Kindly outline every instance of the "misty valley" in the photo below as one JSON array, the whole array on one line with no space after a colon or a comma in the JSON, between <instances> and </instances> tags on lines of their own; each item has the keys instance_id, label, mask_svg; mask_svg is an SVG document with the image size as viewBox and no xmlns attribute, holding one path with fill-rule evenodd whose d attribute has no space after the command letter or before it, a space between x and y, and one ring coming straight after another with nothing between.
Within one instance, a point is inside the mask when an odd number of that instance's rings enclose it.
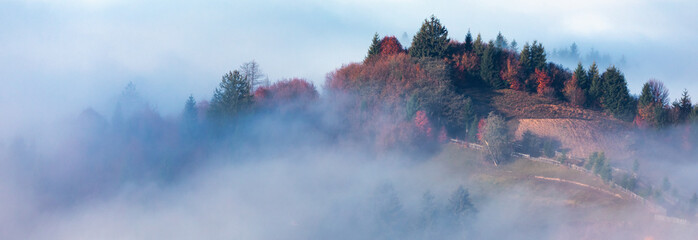
<instances>
[{"instance_id":1,"label":"misty valley","mask_svg":"<svg viewBox=\"0 0 698 240\"><path fill-rule=\"evenodd\" d=\"M581 60L576 45L549 55L565 58L567 66L550 61L544 45L536 40L521 45L499 33L492 41L468 31L464 38L452 35L434 14L423 21L409 43L390 35L367 37L368 50L363 60L338 66L319 85L304 78L271 79L255 59L222 73L220 79L199 80L218 84L207 96L176 96L178 110L171 114L159 109L141 89L140 82L130 82L113 90L110 107L96 108L87 103L67 117L0 138L0 239L695 239L698 235L698 110L686 89L673 103L663 81L648 79L639 94L631 93L623 71L607 57L597 64L598 51Z\"/></svg>"}]
</instances>

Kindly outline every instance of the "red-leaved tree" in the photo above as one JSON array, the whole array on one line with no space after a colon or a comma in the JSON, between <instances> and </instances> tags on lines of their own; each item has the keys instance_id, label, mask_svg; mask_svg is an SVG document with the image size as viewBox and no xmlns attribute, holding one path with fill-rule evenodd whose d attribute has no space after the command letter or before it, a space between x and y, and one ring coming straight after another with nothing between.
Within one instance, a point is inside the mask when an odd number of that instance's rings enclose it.
<instances>
[{"instance_id":1,"label":"red-leaved tree","mask_svg":"<svg viewBox=\"0 0 698 240\"><path fill-rule=\"evenodd\" d=\"M385 36L380 42L380 54L383 55L394 55L400 53L404 53L406 52L396 37L392 36Z\"/></svg>"},{"instance_id":2,"label":"red-leaved tree","mask_svg":"<svg viewBox=\"0 0 698 240\"><path fill-rule=\"evenodd\" d=\"M269 86L259 87L254 94L254 99L257 106L266 108L275 107L289 109L287 108L306 107L310 102L315 101L318 97L318 93L314 85L303 79L294 78L286 80L279 81Z\"/></svg>"},{"instance_id":3,"label":"red-leaved tree","mask_svg":"<svg viewBox=\"0 0 698 240\"><path fill-rule=\"evenodd\" d=\"M540 96L552 97L553 94L554 96L554 90L551 85L552 85L552 81L548 74L543 70L537 69L535 69L534 76L536 80L537 84L537 91Z\"/></svg>"}]
</instances>

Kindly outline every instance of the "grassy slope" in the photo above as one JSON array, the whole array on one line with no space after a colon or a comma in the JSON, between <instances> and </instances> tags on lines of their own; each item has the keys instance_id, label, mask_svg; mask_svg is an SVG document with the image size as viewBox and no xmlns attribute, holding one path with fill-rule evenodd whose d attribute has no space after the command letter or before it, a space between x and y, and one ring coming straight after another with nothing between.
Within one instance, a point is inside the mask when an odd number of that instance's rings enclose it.
<instances>
[{"instance_id":1,"label":"grassy slope","mask_svg":"<svg viewBox=\"0 0 698 240\"><path fill-rule=\"evenodd\" d=\"M485 116L490 110L501 114L507 118L514 135L517 139L527 130L541 136L551 137L560 141L563 149L568 149L571 155L575 157L585 158L591 153L597 151L604 151L613 159L629 159L632 152L629 134L631 124L613 118L602 112L581 108L566 102L540 97L534 94L506 89L493 91L481 89L470 89L463 93L472 98L476 107L476 111L481 116Z\"/></svg>"},{"instance_id":2,"label":"grassy slope","mask_svg":"<svg viewBox=\"0 0 698 240\"><path fill-rule=\"evenodd\" d=\"M591 239L607 238L612 234L619 234L618 237L631 237L640 239L650 236L679 236L687 232L698 234L695 230L690 230L696 226L683 226L655 221L651 212L641 204L616 189L612 189L596 177L565 168L521 159L496 167L482 160L479 152L448 145L442 152L426 164L440 165L446 169L446 176L460 179L470 190L474 197L475 205L484 208L483 215L499 214L486 207L493 201L505 207L516 206L512 209L507 209L506 213L520 216L496 220L501 222L511 221L518 226L522 225L529 229L543 229L547 231L546 236L554 236L556 238ZM566 182L559 182L539 179L534 176L563 179L591 186L586 187ZM618 194L621 198L613 195Z\"/></svg>"}]
</instances>

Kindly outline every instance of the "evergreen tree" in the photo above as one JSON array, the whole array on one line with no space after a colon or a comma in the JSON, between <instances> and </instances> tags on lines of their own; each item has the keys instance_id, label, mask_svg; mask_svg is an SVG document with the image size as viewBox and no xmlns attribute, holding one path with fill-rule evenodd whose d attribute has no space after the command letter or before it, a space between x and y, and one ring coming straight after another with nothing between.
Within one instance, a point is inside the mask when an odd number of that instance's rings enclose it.
<instances>
[{"instance_id":1,"label":"evergreen tree","mask_svg":"<svg viewBox=\"0 0 698 240\"><path fill-rule=\"evenodd\" d=\"M659 80L652 79L644 84L639 97L637 106L638 118L650 126L657 127L661 127L665 126L669 123L668 100L669 93L665 86Z\"/></svg>"},{"instance_id":2,"label":"evergreen tree","mask_svg":"<svg viewBox=\"0 0 698 240\"><path fill-rule=\"evenodd\" d=\"M473 41L472 36L470 30L468 30L468 31L465 38L464 47L466 52L469 52L473 50Z\"/></svg>"},{"instance_id":3,"label":"evergreen tree","mask_svg":"<svg viewBox=\"0 0 698 240\"><path fill-rule=\"evenodd\" d=\"M182 132L185 138L190 138L194 136L198 122L198 110L196 107L196 102L191 94L185 104L184 109L182 113L182 123L181 127L183 131Z\"/></svg>"},{"instance_id":4,"label":"evergreen tree","mask_svg":"<svg viewBox=\"0 0 698 240\"><path fill-rule=\"evenodd\" d=\"M185 104L185 105L183 113L183 120L187 123L195 123L197 119L198 115L198 110L196 107L196 102L193 97L193 95L190 95Z\"/></svg>"},{"instance_id":5,"label":"evergreen tree","mask_svg":"<svg viewBox=\"0 0 698 240\"><path fill-rule=\"evenodd\" d=\"M538 69L545 70L547 60L546 59L546 55L545 50L541 43L534 41L530 49L531 55L530 53L530 58L533 69L530 70L533 71L534 69Z\"/></svg>"},{"instance_id":6,"label":"evergreen tree","mask_svg":"<svg viewBox=\"0 0 698 240\"><path fill-rule=\"evenodd\" d=\"M380 42L378 33L375 33L373 37L372 42L369 48L365 61L376 55L380 54L381 49L380 48Z\"/></svg>"},{"instance_id":7,"label":"evergreen tree","mask_svg":"<svg viewBox=\"0 0 698 240\"><path fill-rule=\"evenodd\" d=\"M504 49L508 48L508 43L506 39L502 34L503 33L499 32L496 38L495 43L495 47L499 48L500 49Z\"/></svg>"},{"instance_id":8,"label":"evergreen tree","mask_svg":"<svg viewBox=\"0 0 698 240\"><path fill-rule=\"evenodd\" d=\"M684 90L681 97L678 102L678 113L677 120L679 123L683 123L687 122L690 116L692 108L693 108L692 104L691 99L686 89L684 89Z\"/></svg>"},{"instance_id":9,"label":"evergreen tree","mask_svg":"<svg viewBox=\"0 0 698 240\"><path fill-rule=\"evenodd\" d=\"M587 72L585 70L581 62L579 62L573 74L574 77L576 77L579 88L581 88L584 92L586 97L587 94L588 96L588 92L591 84L588 78Z\"/></svg>"},{"instance_id":10,"label":"evergreen tree","mask_svg":"<svg viewBox=\"0 0 698 240\"><path fill-rule=\"evenodd\" d=\"M454 222L458 225L464 225L466 220L468 220L468 217L473 217L473 215L477 213L477 210L472 203L470 199L469 192L460 185L451 195L449 199L449 203L448 207L449 212L453 218Z\"/></svg>"},{"instance_id":11,"label":"evergreen tree","mask_svg":"<svg viewBox=\"0 0 698 240\"><path fill-rule=\"evenodd\" d=\"M525 43L522 50L520 54L520 58L519 62L521 66L521 68L522 74L524 78L528 78L533 72L534 67L531 61L531 51L529 43Z\"/></svg>"},{"instance_id":12,"label":"evergreen tree","mask_svg":"<svg viewBox=\"0 0 698 240\"><path fill-rule=\"evenodd\" d=\"M429 57L441 59L441 58L445 57L448 49L448 32L446 28L442 26L439 19L432 15L428 21L426 18L418 33L413 37L412 45L409 50L409 54L414 57L420 58L423 57Z\"/></svg>"},{"instance_id":13,"label":"evergreen tree","mask_svg":"<svg viewBox=\"0 0 698 240\"><path fill-rule=\"evenodd\" d=\"M509 49L514 52L518 52L518 44L516 40L514 38L511 43Z\"/></svg>"},{"instance_id":14,"label":"evergreen tree","mask_svg":"<svg viewBox=\"0 0 698 240\"><path fill-rule=\"evenodd\" d=\"M473 44L473 49L477 56L481 58L484 53L486 45L483 41L481 36L482 35L478 33L476 39Z\"/></svg>"},{"instance_id":15,"label":"evergreen tree","mask_svg":"<svg viewBox=\"0 0 698 240\"><path fill-rule=\"evenodd\" d=\"M597 107L600 103L600 99L603 94L603 87L602 80L599 73L596 63L595 62L588 68L586 80L590 83L587 98L587 107Z\"/></svg>"},{"instance_id":16,"label":"evergreen tree","mask_svg":"<svg viewBox=\"0 0 698 240\"><path fill-rule=\"evenodd\" d=\"M601 77L604 82L603 101L602 103L605 109L612 113L614 117L627 121L631 121L634 116L634 110L633 101L630 95L627 87L627 83L624 76L618 69L611 65Z\"/></svg>"},{"instance_id":17,"label":"evergreen tree","mask_svg":"<svg viewBox=\"0 0 698 240\"><path fill-rule=\"evenodd\" d=\"M481 77L491 88L496 89L501 89L506 87L506 83L501 79L499 72L499 59L501 54L501 50L495 46L491 43L486 47L481 60L480 69L480 73Z\"/></svg>"},{"instance_id":18,"label":"evergreen tree","mask_svg":"<svg viewBox=\"0 0 698 240\"><path fill-rule=\"evenodd\" d=\"M215 89L214 95L211 101L209 110L212 117L224 120L229 119L235 116L248 108L251 104L253 99L251 93L251 86L249 81L245 77L241 75L239 71L235 70L224 75L218 88Z\"/></svg>"}]
</instances>

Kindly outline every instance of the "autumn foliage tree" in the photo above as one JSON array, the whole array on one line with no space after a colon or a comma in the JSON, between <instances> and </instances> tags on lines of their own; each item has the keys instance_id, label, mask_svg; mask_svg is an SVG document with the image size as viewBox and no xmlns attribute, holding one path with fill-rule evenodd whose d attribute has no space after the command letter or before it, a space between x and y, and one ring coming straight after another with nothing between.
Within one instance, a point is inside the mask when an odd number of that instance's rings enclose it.
<instances>
[{"instance_id":1,"label":"autumn foliage tree","mask_svg":"<svg viewBox=\"0 0 698 240\"><path fill-rule=\"evenodd\" d=\"M669 108L668 101L669 92L663 84L663 83L655 79L651 79L644 84L639 99L638 98L637 114L634 121L637 126L644 127L650 126L653 127L661 127L667 125L669 121L668 108Z\"/></svg>"},{"instance_id":2,"label":"autumn foliage tree","mask_svg":"<svg viewBox=\"0 0 698 240\"><path fill-rule=\"evenodd\" d=\"M579 86L579 82L578 81L576 73L572 78L565 82L564 93L566 99L571 103L578 106L583 106L586 100L584 92Z\"/></svg>"},{"instance_id":3,"label":"autumn foliage tree","mask_svg":"<svg viewBox=\"0 0 698 240\"><path fill-rule=\"evenodd\" d=\"M507 82L509 88L519 91L523 91L524 89L523 83L521 81L519 71L520 67L518 61L515 57L511 56L506 59L506 67L502 70L500 74L502 79Z\"/></svg>"},{"instance_id":4,"label":"autumn foliage tree","mask_svg":"<svg viewBox=\"0 0 698 240\"><path fill-rule=\"evenodd\" d=\"M331 97L342 96L351 96L345 110L351 128L360 131L368 131L368 135L378 136L377 142L413 142L409 138L416 136L403 124L405 120L412 120L408 115L414 113L420 117L426 116L431 122L433 128L439 129L443 126L449 134L460 134L465 131L467 123L464 105L467 101L463 96L455 92L449 74L449 69L444 61L426 58L420 59L413 58L403 52L393 55L383 56L378 60L362 64L349 64L328 75L325 85L326 91ZM385 127L385 121L395 123L398 127ZM394 144L387 143L382 145L390 146ZM431 133L432 139L436 133Z\"/></svg>"},{"instance_id":5,"label":"autumn foliage tree","mask_svg":"<svg viewBox=\"0 0 698 240\"><path fill-rule=\"evenodd\" d=\"M554 89L552 87L552 80L544 70L537 69L536 68L533 76L537 83L537 91L538 95L547 97L551 97L554 93Z\"/></svg>"},{"instance_id":6,"label":"autumn foliage tree","mask_svg":"<svg viewBox=\"0 0 698 240\"><path fill-rule=\"evenodd\" d=\"M383 55L392 55L405 52L402 45L400 43L395 36L387 36L382 39L379 44L380 48L380 54Z\"/></svg>"},{"instance_id":7,"label":"autumn foliage tree","mask_svg":"<svg viewBox=\"0 0 698 240\"><path fill-rule=\"evenodd\" d=\"M305 108L317 99L319 95L314 85L303 79L293 78L294 79L282 80L268 86L259 87L254 94L254 101L257 106L263 108L277 108L285 110L300 110Z\"/></svg>"}]
</instances>

